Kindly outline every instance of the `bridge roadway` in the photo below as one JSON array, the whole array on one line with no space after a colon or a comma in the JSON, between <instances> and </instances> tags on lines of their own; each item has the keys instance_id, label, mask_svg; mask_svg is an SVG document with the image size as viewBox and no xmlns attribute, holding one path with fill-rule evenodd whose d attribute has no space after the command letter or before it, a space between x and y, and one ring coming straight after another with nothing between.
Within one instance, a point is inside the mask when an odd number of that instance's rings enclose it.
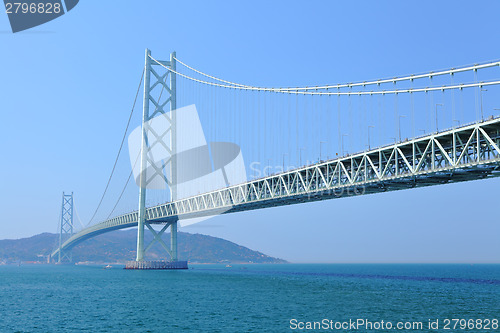
<instances>
[{"instance_id":1,"label":"bridge roadway","mask_svg":"<svg viewBox=\"0 0 500 333\"><path fill-rule=\"evenodd\" d=\"M146 216L148 224L164 224L182 218L200 217L322 200L441 184L500 176L500 118L491 118L485 121L427 135L359 153L330 160L250 181L237 185L179 200L147 208ZM134 211L88 227L75 234L63 243L62 250L68 250L84 240L109 231L137 226L138 212ZM52 258L58 254L59 248L52 253Z\"/></svg>"}]
</instances>

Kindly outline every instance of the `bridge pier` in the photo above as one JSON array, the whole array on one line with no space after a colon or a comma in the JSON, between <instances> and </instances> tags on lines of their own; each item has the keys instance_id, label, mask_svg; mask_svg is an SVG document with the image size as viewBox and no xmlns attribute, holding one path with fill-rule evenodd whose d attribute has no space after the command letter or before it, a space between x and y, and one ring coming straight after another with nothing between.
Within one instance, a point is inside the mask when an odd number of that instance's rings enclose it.
<instances>
[{"instance_id":1,"label":"bridge pier","mask_svg":"<svg viewBox=\"0 0 500 333\"><path fill-rule=\"evenodd\" d=\"M166 261L162 260L160 261L130 261L126 263L125 269L129 269L136 270L136 269L143 270L171 270L184 269L188 269L187 261Z\"/></svg>"}]
</instances>

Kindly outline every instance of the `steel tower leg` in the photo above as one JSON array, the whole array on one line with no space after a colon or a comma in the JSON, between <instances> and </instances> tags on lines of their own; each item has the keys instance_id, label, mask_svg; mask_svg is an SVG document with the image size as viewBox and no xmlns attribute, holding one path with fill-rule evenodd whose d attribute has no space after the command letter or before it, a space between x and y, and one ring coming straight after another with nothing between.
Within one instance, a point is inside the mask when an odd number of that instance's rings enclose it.
<instances>
[{"instance_id":1,"label":"steel tower leg","mask_svg":"<svg viewBox=\"0 0 500 333\"><path fill-rule=\"evenodd\" d=\"M147 154L148 150L147 143L147 129L146 124L149 119L149 108L150 86L150 50L146 48L145 63L144 92L143 107L142 135L141 150L140 180L139 199L137 245L137 252L136 261L142 261L144 258L144 234L145 212L146 190L146 178Z\"/></svg>"},{"instance_id":2,"label":"steel tower leg","mask_svg":"<svg viewBox=\"0 0 500 333\"><path fill-rule=\"evenodd\" d=\"M171 72L170 81L170 86L171 92L170 99L170 108L172 116L171 131L172 154L174 157L177 151L176 114L176 74L173 72ZM171 224L170 228L171 234L171 261L177 261L177 220ZM171 200L173 201L177 200L177 170L176 159L172 160L171 170L172 174L171 175L172 182L171 189ZM176 54L174 51L170 56L170 68L174 71L176 71Z\"/></svg>"},{"instance_id":3,"label":"steel tower leg","mask_svg":"<svg viewBox=\"0 0 500 333\"><path fill-rule=\"evenodd\" d=\"M177 251L177 222L173 222L170 226L171 236L171 259L172 261L176 261L178 260Z\"/></svg>"}]
</instances>

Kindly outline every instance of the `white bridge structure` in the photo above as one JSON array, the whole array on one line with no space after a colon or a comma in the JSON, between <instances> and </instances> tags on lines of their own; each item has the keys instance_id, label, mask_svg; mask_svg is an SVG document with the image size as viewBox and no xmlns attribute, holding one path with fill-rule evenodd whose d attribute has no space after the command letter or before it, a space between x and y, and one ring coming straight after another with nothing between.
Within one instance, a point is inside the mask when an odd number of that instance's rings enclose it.
<instances>
[{"instance_id":1,"label":"white bridge structure","mask_svg":"<svg viewBox=\"0 0 500 333\"><path fill-rule=\"evenodd\" d=\"M181 220L226 214L263 208L354 196L488 178L500 176L500 118L495 115L489 115L486 120L483 114L483 92L498 86L500 82L495 77L482 81L456 83L454 79L460 74L472 72L475 77L480 69L499 69L500 62L496 62L403 77L366 82L298 88L263 88L234 83L206 74L180 62L185 67L208 79L199 79L177 71L175 52L171 56L170 61L157 61L148 50L146 54L143 124L159 113L164 113L163 109L170 103L170 110L176 110L176 75L194 83L217 88L287 95L298 98L312 97L360 98L378 96L400 96L406 94L409 98L413 128L415 107L414 96L419 93L428 97L430 93L456 92L456 96L466 89L474 91L476 115L469 124L463 125L451 118L450 128L441 130L438 126L438 112L443 103L429 106L435 113L435 129L410 139L394 138L394 142L370 148L370 129L375 126L367 126L368 146L354 154L344 153L343 140L348 134L341 134L340 126L325 127L326 137L331 136L338 140L340 156L332 158L318 159L312 163L217 189L183 198L176 197L174 186L170 186L171 196L168 202L148 207L145 206L146 186L140 187L139 210L107 219L68 236L52 254L52 258L59 257L84 240L109 231L139 226L138 238L137 261L143 261L143 255L153 243L145 247L143 241L143 231L146 226L168 253L172 261L177 261L177 222ZM419 87L412 87L420 79L431 80L440 76L451 77L451 84ZM164 104L151 97L151 89L158 85L170 95ZM171 119L173 137L169 142L171 153L175 155L175 119ZM167 246L161 239L162 234L171 227L171 247ZM396 113L394 123L401 136L401 121L404 116ZM148 149L146 139L141 162L146 164L148 157ZM175 183L175 168L170 168L170 174L165 177ZM159 232L153 228L154 224L164 226ZM156 68L163 68L166 72L160 75ZM143 126L143 136L147 136L147 126ZM499 94L494 94L494 101L500 101ZM154 106L154 112L149 113L149 104ZM402 82L406 82L408 86L396 87ZM391 85L388 90L383 84ZM176 163L171 159L167 163ZM320 156L322 146L320 141Z\"/></svg>"}]
</instances>

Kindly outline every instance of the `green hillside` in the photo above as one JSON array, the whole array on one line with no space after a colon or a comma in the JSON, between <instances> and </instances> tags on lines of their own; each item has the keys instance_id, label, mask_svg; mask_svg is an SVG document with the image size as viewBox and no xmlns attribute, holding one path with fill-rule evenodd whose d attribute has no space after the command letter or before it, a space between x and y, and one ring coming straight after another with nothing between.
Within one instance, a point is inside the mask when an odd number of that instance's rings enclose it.
<instances>
[{"instance_id":1,"label":"green hillside","mask_svg":"<svg viewBox=\"0 0 500 333\"><path fill-rule=\"evenodd\" d=\"M178 232L178 243L179 259L202 263L219 263L223 262L240 263L282 263L287 262L261 253L220 238L199 234L194 234ZM73 262L79 262L87 261L94 262L122 262L135 259L136 230L130 230L110 232L85 241L73 249ZM12 240L0 240L0 262L31 261L45 261L47 256L58 242L58 234L43 233L27 238ZM157 243L146 253L146 259L151 260L166 259L166 253L161 245ZM152 235L146 232L145 237L146 245L152 240ZM169 245L170 234L165 234L163 238L168 247Z\"/></svg>"}]
</instances>

